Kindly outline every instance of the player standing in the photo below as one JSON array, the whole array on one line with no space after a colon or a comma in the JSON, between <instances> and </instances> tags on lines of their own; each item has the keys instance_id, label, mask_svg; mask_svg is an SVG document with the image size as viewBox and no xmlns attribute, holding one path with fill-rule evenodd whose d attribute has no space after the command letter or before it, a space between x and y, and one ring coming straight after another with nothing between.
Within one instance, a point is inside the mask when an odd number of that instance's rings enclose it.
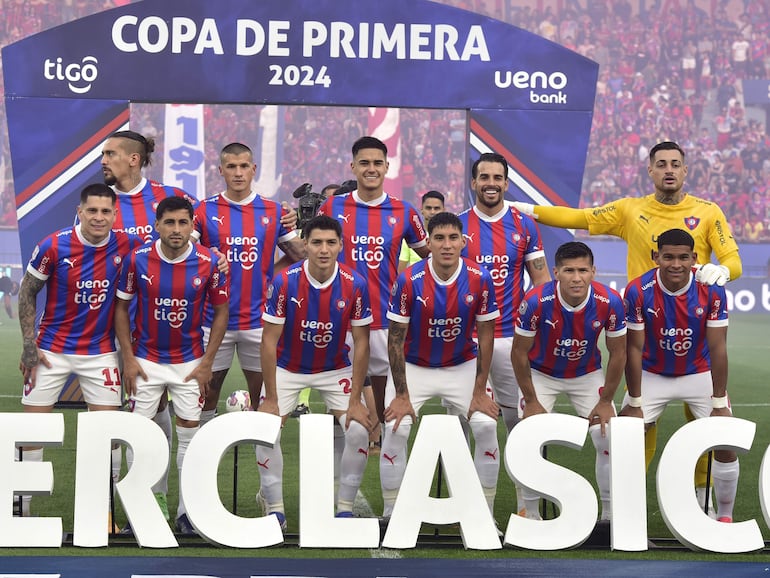
<instances>
[{"instance_id":1,"label":"player standing","mask_svg":"<svg viewBox=\"0 0 770 578\"><path fill-rule=\"evenodd\" d=\"M122 269L118 285L118 299L115 310L115 328L123 359L123 383L134 413L153 418L159 401L167 386L174 398L177 432L177 466L180 471L188 445L199 426L200 412L212 374L214 356L227 327L229 290L225 276L217 270L216 257L206 248L190 241L193 228L193 208L189 201L180 197L167 197L158 204L155 228L160 238L133 251ZM191 535L194 531L186 514L183 497L180 492L176 524L181 533ZM207 345L204 349L202 323L206 301L213 306L214 316ZM132 341L128 302L137 297L137 312Z\"/></svg>"},{"instance_id":2,"label":"player standing","mask_svg":"<svg viewBox=\"0 0 770 578\"><path fill-rule=\"evenodd\" d=\"M726 342L728 322L726 291L718 284L708 285L697 281L695 267L697 260L694 238L684 229L671 229L659 235L654 259L658 266L630 282L626 290L628 333L628 357L626 375L628 394L621 415L643 417L647 427L655 423L669 402L680 399L688 404L696 419L711 416L732 416L727 395L728 360ZM713 472L718 521L732 522L739 472L739 463L735 451L714 450Z\"/></svg>"},{"instance_id":3,"label":"player standing","mask_svg":"<svg viewBox=\"0 0 770 578\"><path fill-rule=\"evenodd\" d=\"M515 321L516 334L510 355L523 400L522 417L552 412L558 395L566 394L579 416L588 419L590 435L596 451L596 476L602 505L601 520L609 520L611 516L609 440L606 436L606 429L615 413L613 398L624 372L626 357L626 334L625 311L622 299L616 291L594 280L596 270L591 249L581 242L568 242L558 248L555 257L554 280L531 289L519 306ZM539 495L525 488L521 488L527 518L540 519L538 505ZM606 373L602 372L601 353L597 340L603 331L609 356Z\"/></svg>"},{"instance_id":4,"label":"player standing","mask_svg":"<svg viewBox=\"0 0 770 578\"><path fill-rule=\"evenodd\" d=\"M251 189L256 170L251 149L240 143L232 143L225 146L220 153L219 171L226 183L226 190L201 202L196 209L196 218L194 235L205 247L217 247L225 256L230 266L230 307L228 327L215 359L213 367L213 377L202 412L201 426L214 417L222 386L236 352L246 381L254 409L258 407L262 385L262 371L260 359L260 347L262 335L262 316L264 299L273 276L275 250L277 246L295 262L305 256L304 247L295 230L286 227L279 222L285 211L278 203L263 198ZM204 324L204 340L208 341L214 308L207 306Z\"/></svg>"},{"instance_id":5,"label":"player standing","mask_svg":"<svg viewBox=\"0 0 770 578\"><path fill-rule=\"evenodd\" d=\"M139 237L112 230L115 213L116 194L104 184L91 184L82 190L77 211L79 224L48 236L36 246L22 281L19 297L19 318L23 342L20 369L24 377L23 408L27 413L51 413L70 374L78 376L89 411L118 410L121 404L121 385L113 322L116 284L123 258L143 243ZM39 328L35 328L37 294L46 287L45 309ZM23 455L25 461L42 462L43 448L26 446ZM121 463L121 452L119 446L112 451L113 480L117 478ZM29 515L30 496L22 496L22 515Z\"/></svg>"},{"instance_id":6,"label":"player standing","mask_svg":"<svg viewBox=\"0 0 770 578\"><path fill-rule=\"evenodd\" d=\"M386 393L386 424L380 460L380 474L384 504L383 517L389 518L406 468L408 438L412 424L425 401L437 395L468 418L475 441L474 461L489 507L493 511L499 467L497 429L498 405L485 392L492 354L495 319L499 316L492 279L489 271L460 256L465 244L462 224L456 215L444 212L436 215L430 220L428 246L433 256L408 268L400 274L392 289L387 317L390 321L388 343L391 372ZM474 328L478 335L478 346L473 339Z\"/></svg>"},{"instance_id":7,"label":"player standing","mask_svg":"<svg viewBox=\"0 0 770 578\"><path fill-rule=\"evenodd\" d=\"M326 405L345 431L345 443L340 466L340 483L337 502L337 517L351 517L355 498L367 463L369 430L371 426L368 409L362 403L363 385L368 365L368 336L372 317L366 280L353 270L337 262L337 257L342 248L342 228L336 220L322 214L308 222L302 234L308 257L279 274L270 288L265 304L262 355L265 384L265 398L259 409L282 416L283 424L294 408L300 391L308 386L319 391ZM258 464L265 464L261 471L261 486L259 499L265 511L276 515L285 530L282 484L283 460L279 438L273 448L257 447ZM352 365L344 338L349 330L354 342Z\"/></svg>"},{"instance_id":8,"label":"player standing","mask_svg":"<svg viewBox=\"0 0 770 578\"><path fill-rule=\"evenodd\" d=\"M357 181L358 189L350 193L329 198L320 208L319 214L327 215L341 222L343 234L343 249L338 260L367 278L373 316L370 335L370 356L368 373L371 379L379 420L384 423L384 405L385 387L389 371L387 325L387 316L389 292L396 278L402 239L422 257L427 257L426 236L419 214L410 203L388 196L383 189L384 180L389 166L386 145L376 137L364 136L353 143L351 169Z\"/></svg>"}]
</instances>

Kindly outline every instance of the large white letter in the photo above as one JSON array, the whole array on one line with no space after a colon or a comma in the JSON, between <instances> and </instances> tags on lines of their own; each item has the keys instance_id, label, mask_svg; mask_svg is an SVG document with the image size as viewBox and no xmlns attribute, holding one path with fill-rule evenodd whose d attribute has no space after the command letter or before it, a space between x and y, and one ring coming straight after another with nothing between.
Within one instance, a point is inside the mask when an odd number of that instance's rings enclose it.
<instances>
[{"instance_id":1,"label":"large white letter","mask_svg":"<svg viewBox=\"0 0 770 578\"><path fill-rule=\"evenodd\" d=\"M218 467L224 454L231 448L241 443L249 442L270 446L274 444L280 430L281 420L278 416L262 412L228 412L219 416L198 431L191 441L184 459L180 483L180 491L183 496L189 519L198 533L210 542L237 548L258 548L283 543L283 536L277 517L271 515L255 518L245 518L233 514L226 509L220 499L217 480Z\"/></svg>"},{"instance_id":2,"label":"large white letter","mask_svg":"<svg viewBox=\"0 0 770 578\"><path fill-rule=\"evenodd\" d=\"M437 524L451 524L459 521L464 547L481 550L500 549L501 544L470 454L457 417L444 415L427 415L422 417L407 465L406 470L382 545L389 548L414 548L422 522ZM442 462L450 498L431 498L430 493L439 457Z\"/></svg>"},{"instance_id":3,"label":"large white letter","mask_svg":"<svg viewBox=\"0 0 770 578\"><path fill-rule=\"evenodd\" d=\"M646 479L643 419L630 417L616 417L611 419L611 425L609 429L610 457L610 494L612 515L611 532L611 545L613 549L628 551L643 551L648 549L646 497Z\"/></svg>"},{"instance_id":4,"label":"large white letter","mask_svg":"<svg viewBox=\"0 0 770 578\"><path fill-rule=\"evenodd\" d=\"M125 476L115 486L139 545L145 547L163 548L179 546L156 501L151 488L163 475L168 467L167 441L162 431L153 421L129 412L111 411L99 411L78 413L73 545L85 547L108 546L108 523L109 483L111 472L111 450L113 441L130 445L134 454L133 463Z\"/></svg>"},{"instance_id":5,"label":"large white letter","mask_svg":"<svg viewBox=\"0 0 770 578\"><path fill-rule=\"evenodd\" d=\"M549 462L542 457L542 447L552 443L579 450L583 445L588 429L588 420L576 416L560 414L542 414L532 416L520 422L510 433L505 448L505 465L510 477L521 484L556 503L560 512L557 518L549 520L534 520L521 517L515 513L511 515L505 536L505 542L519 547L536 550L550 550L570 548L580 545L589 537L595 525L598 513L596 494L591 484L581 476L561 466Z\"/></svg>"},{"instance_id":6,"label":"large white letter","mask_svg":"<svg viewBox=\"0 0 770 578\"><path fill-rule=\"evenodd\" d=\"M339 548L375 548L379 546L379 522L375 519L353 519L335 518L333 498L334 494L333 449L334 438L333 427L333 416L326 414L301 415L300 422L300 547Z\"/></svg>"},{"instance_id":7,"label":"large white letter","mask_svg":"<svg viewBox=\"0 0 770 578\"><path fill-rule=\"evenodd\" d=\"M730 417L711 417L696 420L685 425L674 433L662 452L657 472L657 491L660 510L665 523L678 540L693 550L703 549L715 552L732 553L755 551L764 548L764 541L755 520L730 524L722 523L712 519L701 510L697 502L692 481L696 463L699 456L713 449L726 449L738 451L749 451L757 425L746 420Z\"/></svg>"},{"instance_id":8,"label":"large white letter","mask_svg":"<svg viewBox=\"0 0 770 578\"><path fill-rule=\"evenodd\" d=\"M53 488L53 470L51 462L14 462L18 446L47 446L62 445L64 438L64 419L62 414L24 413L0 413L0 472L0 505L0 547L60 547L62 542L62 518L40 517L12 517L12 504L15 494L40 495L51 495Z\"/></svg>"}]
</instances>

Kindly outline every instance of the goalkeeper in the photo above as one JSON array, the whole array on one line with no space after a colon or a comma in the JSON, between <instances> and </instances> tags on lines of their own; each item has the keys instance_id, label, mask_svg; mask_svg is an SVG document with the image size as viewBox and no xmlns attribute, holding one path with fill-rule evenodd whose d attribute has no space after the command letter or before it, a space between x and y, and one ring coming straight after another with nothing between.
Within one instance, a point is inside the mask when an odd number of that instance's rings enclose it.
<instances>
[{"instance_id":1,"label":"goalkeeper","mask_svg":"<svg viewBox=\"0 0 770 578\"><path fill-rule=\"evenodd\" d=\"M587 229L591 235L612 235L624 239L628 245L627 276L630 281L656 266L651 257L657 248L657 236L665 231L674 228L686 229L693 237L699 263L696 279L704 284L724 286L727 281L738 278L743 270L738 248L724 214L717 204L685 193L683 187L687 171L685 153L676 142L665 141L657 144L650 150L648 172L655 188L655 193L639 198L623 198L598 207L580 209L558 206L537 206L521 202L512 203L518 210L535 218L542 224L564 228ZM702 456L696 469L695 482L699 503L706 504L707 460ZM656 429L653 425L646 434L646 459L649 466L656 449ZM712 253L717 257L719 264L710 263ZM685 410L688 420L694 419L686 405Z\"/></svg>"}]
</instances>

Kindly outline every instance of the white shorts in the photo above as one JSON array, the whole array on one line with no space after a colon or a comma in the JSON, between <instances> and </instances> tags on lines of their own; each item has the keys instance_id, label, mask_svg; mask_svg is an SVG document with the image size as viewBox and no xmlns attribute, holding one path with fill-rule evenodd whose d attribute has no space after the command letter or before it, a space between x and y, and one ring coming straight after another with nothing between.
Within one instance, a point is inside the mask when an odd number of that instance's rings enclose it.
<instances>
[{"instance_id":1,"label":"white shorts","mask_svg":"<svg viewBox=\"0 0 770 578\"><path fill-rule=\"evenodd\" d=\"M62 354L41 350L51 365L50 369L41 363L37 367L35 388L29 389L25 384L22 400L22 405L37 406L51 406L56 403L70 375L76 375L85 401L90 405L113 406L117 407L121 405L122 394L117 352L93 355Z\"/></svg>"},{"instance_id":2,"label":"white shorts","mask_svg":"<svg viewBox=\"0 0 770 578\"><path fill-rule=\"evenodd\" d=\"M276 385L278 398L279 412L282 417L289 414L297 405L299 393L307 387L319 391L328 411L339 411L346 412L348 408L352 381L352 365L345 368L312 374L292 373L280 367L276 367Z\"/></svg>"},{"instance_id":3,"label":"white shorts","mask_svg":"<svg viewBox=\"0 0 770 578\"><path fill-rule=\"evenodd\" d=\"M370 331L369 338L370 354L368 372L368 376L385 376L389 374L389 360L387 347L388 337L388 329L377 329ZM350 347L349 356L352 364L354 351L352 333L348 332L346 336L346 344Z\"/></svg>"},{"instance_id":4,"label":"white shorts","mask_svg":"<svg viewBox=\"0 0 770 578\"><path fill-rule=\"evenodd\" d=\"M202 407L205 399L201 394L197 380L183 381L199 365L200 359L178 364L160 364L143 359L136 358L148 378L146 382L140 375L137 379L136 393L130 398L129 403L130 410L134 413L150 418L155 416L159 402L167 387L173 399L174 411L175 415L184 420L199 421Z\"/></svg>"},{"instance_id":5,"label":"white shorts","mask_svg":"<svg viewBox=\"0 0 770 578\"><path fill-rule=\"evenodd\" d=\"M710 371L689 375L673 377L660 375L642 370L641 378L642 402L642 410L645 423L655 423L671 401L679 401L686 402L697 419L711 416L712 404L713 385ZM627 392L623 404L627 403Z\"/></svg>"},{"instance_id":6,"label":"white shorts","mask_svg":"<svg viewBox=\"0 0 770 578\"><path fill-rule=\"evenodd\" d=\"M419 414L421 407L427 400L433 397L442 397L442 405L456 409L462 415L467 416L472 398L476 372L476 360L473 359L456 366L448 367L425 367L409 363L405 364L406 379L411 403L415 413ZM395 385L389 373L385 394L385 407L387 408L396 395Z\"/></svg>"},{"instance_id":7,"label":"white shorts","mask_svg":"<svg viewBox=\"0 0 770 578\"><path fill-rule=\"evenodd\" d=\"M211 371L217 372L231 368L233 358L236 352L241 368L248 371L261 372L261 345L263 328L247 330L227 330L215 355ZM204 337L204 343L207 347L210 331L210 327L203 327Z\"/></svg>"},{"instance_id":8,"label":"white shorts","mask_svg":"<svg viewBox=\"0 0 770 578\"><path fill-rule=\"evenodd\" d=\"M539 402L547 412L551 413L559 394L567 395L578 416L587 418L600 399L600 391L604 384L604 374L601 369L576 378L556 378L533 369L531 370L532 380ZM519 417L523 417L524 399L520 394L521 403L519 405Z\"/></svg>"}]
</instances>

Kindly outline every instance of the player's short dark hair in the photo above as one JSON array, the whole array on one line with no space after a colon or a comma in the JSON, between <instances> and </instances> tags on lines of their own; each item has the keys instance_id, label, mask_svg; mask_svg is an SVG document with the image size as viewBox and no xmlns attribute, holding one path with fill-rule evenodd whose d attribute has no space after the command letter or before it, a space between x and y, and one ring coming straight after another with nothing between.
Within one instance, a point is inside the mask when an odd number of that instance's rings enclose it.
<instances>
[{"instance_id":1,"label":"player's short dark hair","mask_svg":"<svg viewBox=\"0 0 770 578\"><path fill-rule=\"evenodd\" d=\"M220 153L220 164L224 159L224 155L240 155L246 153L253 159L253 153L251 149L246 145L238 142L233 142L223 147Z\"/></svg>"},{"instance_id":2,"label":"player's short dark hair","mask_svg":"<svg viewBox=\"0 0 770 578\"><path fill-rule=\"evenodd\" d=\"M323 187L324 188L320 191L322 195L326 196L328 190L332 190L335 191L339 189L340 189L341 185L334 183L330 183Z\"/></svg>"},{"instance_id":3,"label":"player's short dark hair","mask_svg":"<svg viewBox=\"0 0 770 578\"><path fill-rule=\"evenodd\" d=\"M445 199L444 195L440 192L436 190L428 190L421 198L421 203L424 204L426 200L431 198L439 200L443 206L445 203Z\"/></svg>"},{"instance_id":4,"label":"player's short dark hair","mask_svg":"<svg viewBox=\"0 0 770 578\"><path fill-rule=\"evenodd\" d=\"M112 204L116 205L117 197L115 191L110 187L102 183L94 183L83 188L80 194L80 201L81 205L86 203L88 198L93 196L110 198Z\"/></svg>"},{"instance_id":5,"label":"player's short dark hair","mask_svg":"<svg viewBox=\"0 0 770 578\"><path fill-rule=\"evenodd\" d=\"M339 221L326 215L317 215L307 222L303 229L302 233L303 239L308 239L312 231L317 229L320 230L333 230L336 234L338 238L342 239L342 229Z\"/></svg>"},{"instance_id":6,"label":"player's short dark hair","mask_svg":"<svg viewBox=\"0 0 770 578\"><path fill-rule=\"evenodd\" d=\"M487 162L498 163L502 165L506 179L508 178L508 164L505 158L501 154L489 152L491 153L482 153L478 159L472 164L472 176L475 180L478 176L478 166L483 162Z\"/></svg>"},{"instance_id":7,"label":"player's short dark hair","mask_svg":"<svg viewBox=\"0 0 770 578\"><path fill-rule=\"evenodd\" d=\"M161 221L163 214L169 212L180 210L185 210L188 212L191 219L193 218L193 207L189 200L183 197L172 195L161 200L156 209L156 220Z\"/></svg>"},{"instance_id":8,"label":"player's short dark hair","mask_svg":"<svg viewBox=\"0 0 770 578\"><path fill-rule=\"evenodd\" d=\"M687 246L691 251L694 250L694 239L690 233L682 229L670 229L660 234L657 239L657 246L659 251L664 245L683 246Z\"/></svg>"},{"instance_id":9,"label":"player's short dark hair","mask_svg":"<svg viewBox=\"0 0 770 578\"><path fill-rule=\"evenodd\" d=\"M587 257L592 267L594 263L594 257L591 249L583 242L570 241L559 246L555 254L555 264L558 268L565 260Z\"/></svg>"},{"instance_id":10,"label":"player's short dark hair","mask_svg":"<svg viewBox=\"0 0 770 578\"><path fill-rule=\"evenodd\" d=\"M132 153L136 153L140 155L142 167L151 165L151 155L155 149L155 142L153 138L147 138L137 132L129 130L113 132L108 138L119 138L129 142L125 142L125 148Z\"/></svg>"},{"instance_id":11,"label":"player's short dark hair","mask_svg":"<svg viewBox=\"0 0 770 578\"><path fill-rule=\"evenodd\" d=\"M685 158L685 153L683 149L676 142L670 141L664 141L659 143L652 147L649 154L649 158L651 165L654 161L654 158L657 152L663 150L675 150L680 152L683 162Z\"/></svg>"},{"instance_id":12,"label":"player's short dark hair","mask_svg":"<svg viewBox=\"0 0 770 578\"><path fill-rule=\"evenodd\" d=\"M456 214L444 211L433 216L428 223L427 227L429 236L437 227L453 227L457 229L462 233L463 229L462 222Z\"/></svg>"},{"instance_id":13,"label":"player's short dark hair","mask_svg":"<svg viewBox=\"0 0 770 578\"><path fill-rule=\"evenodd\" d=\"M361 149L376 149L381 150L387 159L387 146L381 140L371 136L363 136L356 140L352 146L352 154L354 158Z\"/></svg>"}]
</instances>

